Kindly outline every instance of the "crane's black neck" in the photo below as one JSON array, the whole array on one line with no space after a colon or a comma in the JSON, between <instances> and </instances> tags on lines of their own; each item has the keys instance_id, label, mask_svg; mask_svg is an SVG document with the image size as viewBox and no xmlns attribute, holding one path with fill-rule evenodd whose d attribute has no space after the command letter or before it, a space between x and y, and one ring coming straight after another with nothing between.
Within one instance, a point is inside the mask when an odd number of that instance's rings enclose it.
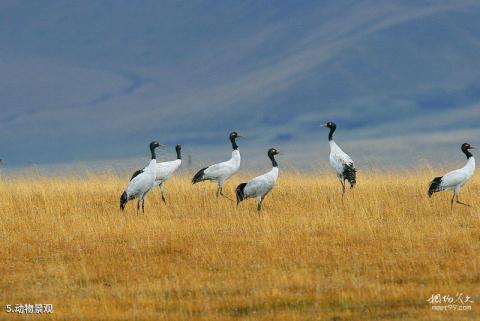
<instances>
[{"instance_id":1,"label":"crane's black neck","mask_svg":"<svg viewBox=\"0 0 480 321\"><path fill-rule=\"evenodd\" d=\"M155 147L151 146L150 148L151 154L151 158L152 160L157 158L156 157Z\"/></svg>"},{"instance_id":2,"label":"crane's black neck","mask_svg":"<svg viewBox=\"0 0 480 321\"><path fill-rule=\"evenodd\" d=\"M462 147L462 150L465 155L466 155L467 159L468 159L473 156L468 149Z\"/></svg>"},{"instance_id":3,"label":"crane's black neck","mask_svg":"<svg viewBox=\"0 0 480 321\"><path fill-rule=\"evenodd\" d=\"M272 163L273 168L274 167L278 167L278 164L273 154L270 154L268 155Z\"/></svg>"},{"instance_id":4,"label":"crane's black neck","mask_svg":"<svg viewBox=\"0 0 480 321\"><path fill-rule=\"evenodd\" d=\"M328 135L328 140L331 141L333 140L333 135L336 129L336 126L332 126L328 128L330 128L329 137Z\"/></svg>"},{"instance_id":5,"label":"crane's black neck","mask_svg":"<svg viewBox=\"0 0 480 321\"><path fill-rule=\"evenodd\" d=\"M178 157L176 158L181 160L182 156L181 158L181 149L176 149L177 156Z\"/></svg>"},{"instance_id":6,"label":"crane's black neck","mask_svg":"<svg viewBox=\"0 0 480 321\"><path fill-rule=\"evenodd\" d=\"M234 137L230 137L230 142L231 140L233 150L237 150L238 148L238 144L237 146L236 139Z\"/></svg>"}]
</instances>

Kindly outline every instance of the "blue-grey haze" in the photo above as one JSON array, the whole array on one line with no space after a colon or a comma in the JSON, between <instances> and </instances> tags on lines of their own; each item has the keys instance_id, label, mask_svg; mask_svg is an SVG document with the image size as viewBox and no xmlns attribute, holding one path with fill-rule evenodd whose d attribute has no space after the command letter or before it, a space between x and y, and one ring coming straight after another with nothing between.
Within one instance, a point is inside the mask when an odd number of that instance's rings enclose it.
<instances>
[{"instance_id":1,"label":"blue-grey haze","mask_svg":"<svg viewBox=\"0 0 480 321\"><path fill-rule=\"evenodd\" d=\"M416 165L426 160L432 163L463 161L458 147L464 142L480 145L480 3L475 1L118 1L2 0L0 6L0 155L8 167L82 162L93 164L145 157L148 142L155 138L169 146L167 158L174 157L173 147L177 142L184 145L185 154L192 154L195 164L229 157L228 132L234 129L248 137L240 143L244 157L253 166L269 166L264 153L271 145L285 151L284 160L291 167L308 168L325 165L328 156L327 132L320 124L331 119L338 124L337 142L362 165L379 164L386 166Z\"/></svg>"}]
</instances>

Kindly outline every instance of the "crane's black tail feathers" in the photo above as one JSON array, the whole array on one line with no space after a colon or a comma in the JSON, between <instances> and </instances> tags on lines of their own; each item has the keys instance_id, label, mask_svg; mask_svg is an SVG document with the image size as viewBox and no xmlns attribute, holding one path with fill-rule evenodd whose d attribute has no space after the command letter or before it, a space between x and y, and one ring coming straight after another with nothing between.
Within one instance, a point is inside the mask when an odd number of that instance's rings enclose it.
<instances>
[{"instance_id":1,"label":"crane's black tail feathers","mask_svg":"<svg viewBox=\"0 0 480 321\"><path fill-rule=\"evenodd\" d=\"M209 167L205 167L198 171L194 176L192 180L192 184L195 184L204 180L204 171Z\"/></svg>"},{"instance_id":2,"label":"crane's black tail feathers","mask_svg":"<svg viewBox=\"0 0 480 321\"><path fill-rule=\"evenodd\" d=\"M436 177L431 181L428 192L428 196L430 197L436 192L438 192L442 190L441 185L442 177Z\"/></svg>"},{"instance_id":3,"label":"crane's black tail feathers","mask_svg":"<svg viewBox=\"0 0 480 321\"><path fill-rule=\"evenodd\" d=\"M244 189L247 184L248 183L242 183L238 185L236 189L236 193L237 205L242 201L245 199Z\"/></svg>"},{"instance_id":4,"label":"crane's black tail feathers","mask_svg":"<svg viewBox=\"0 0 480 321\"><path fill-rule=\"evenodd\" d=\"M130 180L133 180L135 177L144 172L143 170L137 170L132 176Z\"/></svg>"},{"instance_id":5,"label":"crane's black tail feathers","mask_svg":"<svg viewBox=\"0 0 480 321\"><path fill-rule=\"evenodd\" d=\"M343 174L344 179L346 179L350 184L350 188L352 189L356 183L356 168L352 165L354 164L350 164L348 165L344 165Z\"/></svg>"},{"instance_id":6,"label":"crane's black tail feathers","mask_svg":"<svg viewBox=\"0 0 480 321\"><path fill-rule=\"evenodd\" d=\"M125 208L126 204L128 201L128 197L126 192L123 192L123 193L120 198L120 209L123 211Z\"/></svg>"}]
</instances>

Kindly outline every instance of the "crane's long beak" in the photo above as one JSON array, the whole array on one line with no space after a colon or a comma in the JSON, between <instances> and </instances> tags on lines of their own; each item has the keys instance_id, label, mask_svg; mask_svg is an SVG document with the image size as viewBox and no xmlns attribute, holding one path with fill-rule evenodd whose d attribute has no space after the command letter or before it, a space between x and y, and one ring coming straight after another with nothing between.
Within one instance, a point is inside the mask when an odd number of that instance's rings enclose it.
<instances>
[{"instance_id":1,"label":"crane's long beak","mask_svg":"<svg viewBox=\"0 0 480 321\"><path fill-rule=\"evenodd\" d=\"M237 135L237 138L243 138L245 137L241 135Z\"/></svg>"},{"instance_id":2,"label":"crane's long beak","mask_svg":"<svg viewBox=\"0 0 480 321\"><path fill-rule=\"evenodd\" d=\"M328 125L326 124L322 124L321 127L328 127Z\"/></svg>"},{"instance_id":3,"label":"crane's long beak","mask_svg":"<svg viewBox=\"0 0 480 321\"><path fill-rule=\"evenodd\" d=\"M470 146L470 149L476 149L476 147L472 146Z\"/></svg>"},{"instance_id":4,"label":"crane's long beak","mask_svg":"<svg viewBox=\"0 0 480 321\"><path fill-rule=\"evenodd\" d=\"M163 148L167 146L164 145L159 143L158 149L159 148Z\"/></svg>"}]
</instances>

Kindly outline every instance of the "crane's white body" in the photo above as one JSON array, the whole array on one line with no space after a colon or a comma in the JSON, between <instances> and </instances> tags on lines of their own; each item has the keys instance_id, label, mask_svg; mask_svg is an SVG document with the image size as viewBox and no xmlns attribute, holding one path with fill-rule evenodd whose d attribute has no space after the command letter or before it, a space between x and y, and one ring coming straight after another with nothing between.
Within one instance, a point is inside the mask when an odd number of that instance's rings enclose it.
<instances>
[{"instance_id":1,"label":"crane's white body","mask_svg":"<svg viewBox=\"0 0 480 321\"><path fill-rule=\"evenodd\" d=\"M256 177L247 182L245 186L243 191L245 199L250 198L255 198L258 206L263 200L268 193L275 187L276 181L278 177L279 171L278 167L273 167L270 171L262 175Z\"/></svg>"},{"instance_id":2,"label":"crane's white body","mask_svg":"<svg viewBox=\"0 0 480 321\"><path fill-rule=\"evenodd\" d=\"M219 187L223 188L225 181L233 175L238 171L240 167L241 159L240 153L238 149L232 151L231 158L227 161L215 164L208 167L204 169L203 174L203 179L217 182Z\"/></svg>"},{"instance_id":3,"label":"crane's white body","mask_svg":"<svg viewBox=\"0 0 480 321\"><path fill-rule=\"evenodd\" d=\"M347 154L336 144L334 140L330 140L329 143L330 147L330 151L329 160L331 166L335 169L337 176L340 180L343 180L343 175L346 166L351 166L349 167L355 168L354 163L351 157Z\"/></svg>"},{"instance_id":4,"label":"crane's white body","mask_svg":"<svg viewBox=\"0 0 480 321\"><path fill-rule=\"evenodd\" d=\"M155 186L162 186L173 174L181 165L181 159L175 159L177 160L162 162L156 163L156 171Z\"/></svg>"},{"instance_id":5,"label":"crane's white body","mask_svg":"<svg viewBox=\"0 0 480 321\"><path fill-rule=\"evenodd\" d=\"M459 194L461 187L473 176L475 169L475 161L474 157L469 157L464 167L450 172L441 177L441 181L439 185L438 191L449 190L453 190L455 194Z\"/></svg>"},{"instance_id":6,"label":"crane's white body","mask_svg":"<svg viewBox=\"0 0 480 321\"><path fill-rule=\"evenodd\" d=\"M145 167L141 173L132 178L127 187L126 191L128 200L136 199L143 200L155 185L156 173L156 160L152 159L149 164Z\"/></svg>"}]
</instances>

